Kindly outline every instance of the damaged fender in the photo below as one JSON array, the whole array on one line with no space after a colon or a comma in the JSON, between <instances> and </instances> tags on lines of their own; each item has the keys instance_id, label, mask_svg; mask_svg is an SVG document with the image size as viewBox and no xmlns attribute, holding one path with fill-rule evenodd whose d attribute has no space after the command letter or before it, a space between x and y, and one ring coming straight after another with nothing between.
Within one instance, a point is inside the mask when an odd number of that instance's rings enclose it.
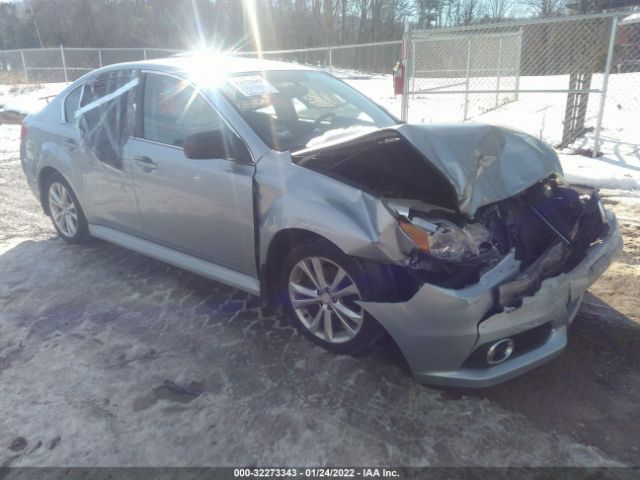
<instances>
[{"instance_id":1,"label":"damaged fender","mask_svg":"<svg viewBox=\"0 0 640 480\"><path fill-rule=\"evenodd\" d=\"M265 264L269 247L275 235L282 230L299 229L315 233L327 239L349 255L385 262L397 262L406 258L413 245L400 230L396 219L377 197L305 168L292 165L289 154L284 153L275 155L267 161L258 161L255 175L257 212L259 235L259 255L261 267Z\"/></svg>"}]
</instances>

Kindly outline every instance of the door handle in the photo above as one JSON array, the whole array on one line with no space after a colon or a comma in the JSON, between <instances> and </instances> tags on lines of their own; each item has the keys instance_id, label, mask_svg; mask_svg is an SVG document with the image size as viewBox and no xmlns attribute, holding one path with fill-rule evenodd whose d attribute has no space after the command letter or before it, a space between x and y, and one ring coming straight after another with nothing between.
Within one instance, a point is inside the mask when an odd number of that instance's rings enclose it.
<instances>
[{"instance_id":1,"label":"door handle","mask_svg":"<svg viewBox=\"0 0 640 480\"><path fill-rule=\"evenodd\" d=\"M134 156L134 161L142 168L147 171L154 170L158 168L158 165L150 158L146 156L136 156L135 158Z\"/></svg>"}]
</instances>

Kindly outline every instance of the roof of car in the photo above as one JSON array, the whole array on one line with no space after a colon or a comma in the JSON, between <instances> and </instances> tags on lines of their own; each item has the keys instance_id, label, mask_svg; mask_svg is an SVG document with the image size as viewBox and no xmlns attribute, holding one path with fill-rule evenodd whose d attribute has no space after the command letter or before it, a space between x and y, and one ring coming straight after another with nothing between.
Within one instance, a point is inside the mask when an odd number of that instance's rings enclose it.
<instances>
[{"instance_id":1,"label":"roof of car","mask_svg":"<svg viewBox=\"0 0 640 480\"><path fill-rule=\"evenodd\" d=\"M171 70L189 71L195 68L201 69L206 62L210 62L212 67L214 67L218 73L229 74L248 72L278 70L315 70L311 67L292 63L248 57L212 52L194 53L181 54L176 56L151 60L127 63L142 68L157 68ZM120 68L124 65L120 63Z\"/></svg>"},{"instance_id":2,"label":"roof of car","mask_svg":"<svg viewBox=\"0 0 640 480\"><path fill-rule=\"evenodd\" d=\"M111 71L128 68L157 70L178 75L184 75L208 79L211 74L222 76L237 74L245 72L252 72L284 70L297 71L313 71L318 69L299 64L248 57L215 52L207 51L203 52L191 52L170 57L139 61L118 63L109 65L90 72L77 79L61 92L59 96L63 97L89 78Z\"/></svg>"}]
</instances>

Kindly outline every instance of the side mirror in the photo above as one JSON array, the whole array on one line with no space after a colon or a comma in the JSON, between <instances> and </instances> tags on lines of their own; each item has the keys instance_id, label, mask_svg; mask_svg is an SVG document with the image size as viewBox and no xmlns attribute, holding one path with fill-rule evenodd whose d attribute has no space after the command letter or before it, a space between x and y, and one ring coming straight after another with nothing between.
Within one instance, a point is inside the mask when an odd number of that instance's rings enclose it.
<instances>
[{"instance_id":1,"label":"side mirror","mask_svg":"<svg viewBox=\"0 0 640 480\"><path fill-rule=\"evenodd\" d=\"M221 129L197 133L186 137L183 144L183 148L185 156L190 159L225 159L234 160L241 163L252 163L252 158L247 148L241 140L233 134L225 134Z\"/></svg>"}]
</instances>

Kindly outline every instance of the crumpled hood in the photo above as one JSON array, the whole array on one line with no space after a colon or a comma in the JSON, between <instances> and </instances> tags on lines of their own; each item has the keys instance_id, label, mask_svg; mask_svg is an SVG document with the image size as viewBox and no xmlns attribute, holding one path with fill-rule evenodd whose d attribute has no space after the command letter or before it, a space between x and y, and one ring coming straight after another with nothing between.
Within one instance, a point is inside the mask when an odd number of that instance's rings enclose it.
<instances>
[{"instance_id":1,"label":"crumpled hood","mask_svg":"<svg viewBox=\"0 0 640 480\"><path fill-rule=\"evenodd\" d=\"M460 211L466 215L473 216L479 207L511 197L522 192L537 182L557 173L562 174L562 167L554 150L543 142L528 134L503 127L470 123L455 124L405 124L390 128L395 130L414 146L423 156L447 178L455 190Z\"/></svg>"}]
</instances>

